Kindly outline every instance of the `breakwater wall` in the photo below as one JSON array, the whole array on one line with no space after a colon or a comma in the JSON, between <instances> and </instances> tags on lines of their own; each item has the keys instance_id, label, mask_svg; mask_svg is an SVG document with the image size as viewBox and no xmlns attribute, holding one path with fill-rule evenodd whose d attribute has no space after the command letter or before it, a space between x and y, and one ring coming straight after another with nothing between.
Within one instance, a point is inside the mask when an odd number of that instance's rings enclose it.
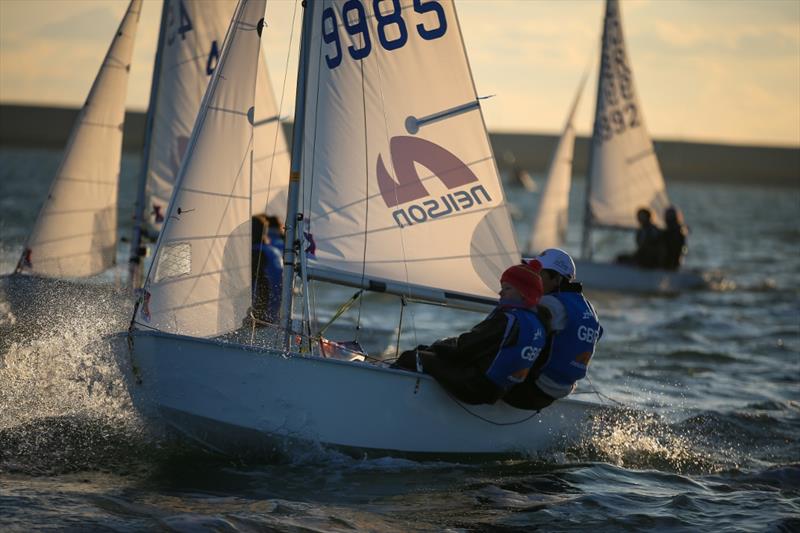
<instances>
[{"instance_id":1,"label":"breakwater wall","mask_svg":"<svg viewBox=\"0 0 800 533\"><path fill-rule=\"evenodd\" d=\"M654 144L665 178L669 181L697 181L800 186L800 147L772 147L662 140L655 140ZM0 146L45 147L59 148L64 146L78 110L73 108L2 104L0 108ZM546 172L549 162L558 139L557 135L529 133L516 133L490 132L491 141L500 168L507 166L513 155L516 164L534 174ZM126 115L124 130L123 150L136 152L143 147L145 116L143 112L129 111ZM574 170L575 175L584 175L586 171L589 139L578 136L575 149ZM286 124L288 135L292 124Z\"/></svg>"}]
</instances>

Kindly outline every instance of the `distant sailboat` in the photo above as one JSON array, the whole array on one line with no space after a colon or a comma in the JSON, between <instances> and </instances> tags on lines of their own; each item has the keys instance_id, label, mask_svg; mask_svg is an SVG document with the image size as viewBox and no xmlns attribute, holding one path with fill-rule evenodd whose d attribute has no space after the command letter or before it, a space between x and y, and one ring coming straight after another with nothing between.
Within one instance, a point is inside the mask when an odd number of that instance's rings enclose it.
<instances>
[{"instance_id":1,"label":"distant sailboat","mask_svg":"<svg viewBox=\"0 0 800 533\"><path fill-rule=\"evenodd\" d=\"M141 0L132 0L113 39L84 105L75 122L60 164L32 231L25 244L15 272L46 278L81 278L100 274L114 265L116 261L117 225L117 196L120 167L125 104L131 57L142 4Z\"/></svg>"},{"instance_id":2,"label":"distant sailboat","mask_svg":"<svg viewBox=\"0 0 800 533\"><path fill-rule=\"evenodd\" d=\"M533 255L544 249L562 247L565 241L568 224L568 212L575 139L574 117L588 77L584 76L581 81L551 161L537 211L534 217L528 242L528 249Z\"/></svg>"},{"instance_id":3,"label":"distant sailboat","mask_svg":"<svg viewBox=\"0 0 800 533\"><path fill-rule=\"evenodd\" d=\"M306 3L304 15L287 220L287 238L298 246L287 246L282 316L283 334L273 350L237 343L232 337L248 314L250 303L250 165L254 156L253 95L265 0L240 0L219 65L203 101L129 335L136 381L131 387L135 403L146 412L153 407L170 426L207 446L224 452L251 449L271 450L283 443L307 442L378 454L520 454L540 451L579 436L597 405L568 398L539 413L521 411L504 404L466 406L451 398L431 377L366 363L328 359L312 346L312 353L299 353L292 287L299 273L305 297L309 279L318 279L440 304L484 308L495 304L500 272L520 259L452 1L436 0L373 8L373 3L356 0Z\"/></svg>"},{"instance_id":4,"label":"distant sailboat","mask_svg":"<svg viewBox=\"0 0 800 533\"><path fill-rule=\"evenodd\" d=\"M664 211L670 204L665 184L651 140L646 128L642 109L636 92L632 70L625 45L618 0L607 0L602 42L601 62L588 173L582 244L582 259L576 262L577 276L588 289L642 292L676 292L681 290L707 287L708 281L698 273L686 270L678 272L654 269L644 269L622 264L593 261L592 232L598 229L636 229L636 211L643 206L651 209L654 223L661 224ZM564 192L565 186L568 195L571 165L562 154L573 151L574 133L568 121L552 163L546 188L561 191L550 196L548 190L543 195L530 240L529 253L533 255L547 247L564 243L564 235L552 229L561 227L568 200Z\"/></svg>"},{"instance_id":5,"label":"distant sailboat","mask_svg":"<svg viewBox=\"0 0 800 533\"><path fill-rule=\"evenodd\" d=\"M206 88L219 61L225 34L236 6L235 0L164 0L163 10L146 123L146 134L143 161L135 210L130 259L130 279L133 287L140 287L143 281L142 259L148 254L141 237L148 236L153 240L162 227L173 188ZM281 219L285 218L286 192L288 185L289 153L279 118L279 113L265 61L259 61L255 104L256 150L253 163L254 169L253 213L266 212Z\"/></svg>"}]
</instances>

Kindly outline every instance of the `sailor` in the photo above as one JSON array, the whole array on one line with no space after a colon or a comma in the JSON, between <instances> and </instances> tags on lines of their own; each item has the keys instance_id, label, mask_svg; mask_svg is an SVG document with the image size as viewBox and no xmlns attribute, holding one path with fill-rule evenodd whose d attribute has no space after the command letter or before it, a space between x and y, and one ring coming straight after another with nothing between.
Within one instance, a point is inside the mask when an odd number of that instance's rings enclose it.
<instances>
[{"instance_id":1,"label":"sailor","mask_svg":"<svg viewBox=\"0 0 800 533\"><path fill-rule=\"evenodd\" d=\"M666 228L661 234L663 250L663 260L662 267L668 270L678 270L682 264L684 256L687 252L687 245L686 238L688 230L684 222L682 213L678 207L674 206L669 206L664 213L664 217Z\"/></svg>"},{"instance_id":2,"label":"sailor","mask_svg":"<svg viewBox=\"0 0 800 533\"><path fill-rule=\"evenodd\" d=\"M284 242L280 222L276 217L263 214L257 214L252 217L252 249L251 268L252 272L253 314L257 319L268 322L276 322L279 315L282 280L282 258Z\"/></svg>"},{"instance_id":3,"label":"sailor","mask_svg":"<svg viewBox=\"0 0 800 533\"><path fill-rule=\"evenodd\" d=\"M663 245L662 232L652 221L652 212L649 208L643 207L637 210L637 219L639 226L636 232L635 237L637 248L633 254L622 254L617 257L617 262L619 263L635 265L641 268L659 268L663 261Z\"/></svg>"},{"instance_id":4,"label":"sailor","mask_svg":"<svg viewBox=\"0 0 800 533\"><path fill-rule=\"evenodd\" d=\"M576 382L586 376L588 366L603 331L594 308L582 293L582 285L574 280L576 271L574 262L570 256L561 249L552 248L544 251L531 261L535 268L540 267L544 294L538 305L547 309L550 315L550 332L546 347L535 361L524 383L515 386L503 397L504 401L517 408L539 410L568 395L575 389Z\"/></svg>"},{"instance_id":5,"label":"sailor","mask_svg":"<svg viewBox=\"0 0 800 533\"><path fill-rule=\"evenodd\" d=\"M543 293L542 281L536 268L524 263L509 268L502 273L499 304L485 319L470 330L456 337L439 340L428 346L423 345L403 353L393 367L431 374L454 398L469 404L495 403L513 386L523 382L533 363L545 346L546 334L545 325L536 313L535 308Z\"/></svg>"}]
</instances>

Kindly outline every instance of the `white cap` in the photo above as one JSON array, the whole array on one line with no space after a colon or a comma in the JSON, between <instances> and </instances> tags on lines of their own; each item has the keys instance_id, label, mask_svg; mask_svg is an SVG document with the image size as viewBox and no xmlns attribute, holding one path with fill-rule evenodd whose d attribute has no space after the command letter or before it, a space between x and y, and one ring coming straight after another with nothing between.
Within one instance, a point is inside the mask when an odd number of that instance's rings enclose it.
<instances>
[{"instance_id":1,"label":"white cap","mask_svg":"<svg viewBox=\"0 0 800 533\"><path fill-rule=\"evenodd\" d=\"M543 269L547 269L552 270L571 280L575 278L576 272L576 267L572 258L563 250L556 248L550 248L543 251L537 256L534 259L539 261Z\"/></svg>"}]
</instances>

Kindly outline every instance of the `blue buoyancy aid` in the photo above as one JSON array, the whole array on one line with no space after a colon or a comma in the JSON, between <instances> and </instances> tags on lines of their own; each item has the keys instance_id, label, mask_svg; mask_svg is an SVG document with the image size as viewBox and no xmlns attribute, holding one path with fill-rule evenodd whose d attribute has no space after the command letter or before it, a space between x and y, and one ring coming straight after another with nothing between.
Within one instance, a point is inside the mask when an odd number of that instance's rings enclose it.
<instances>
[{"instance_id":1,"label":"blue buoyancy aid","mask_svg":"<svg viewBox=\"0 0 800 533\"><path fill-rule=\"evenodd\" d=\"M533 310L521 307L501 306L494 312L503 312L508 320L499 351L486 373L487 377L500 388L507 389L523 381L527 376L531 367L544 348L546 341L546 331L543 325ZM515 326L518 326L516 342L509 343L509 338Z\"/></svg>"},{"instance_id":2,"label":"blue buoyancy aid","mask_svg":"<svg viewBox=\"0 0 800 533\"><path fill-rule=\"evenodd\" d=\"M273 238L272 242L268 243L259 243L253 246L253 250L260 254L259 260L260 274L258 283L267 283L269 288L267 307L266 310L271 318L277 318L279 313L282 284L282 279L283 259L282 255L284 243L278 238ZM254 283L253 290L257 289Z\"/></svg>"},{"instance_id":3,"label":"blue buoyancy aid","mask_svg":"<svg viewBox=\"0 0 800 533\"><path fill-rule=\"evenodd\" d=\"M567 317L567 323L563 330L555 332L552 337L549 358L540 370L538 384L551 384L556 388L567 387L567 393L577 381L585 377L590 360L594 353L595 347L603 332L595 310L580 292L561 292L552 294L564 305Z\"/></svg>"}]
</instances>

